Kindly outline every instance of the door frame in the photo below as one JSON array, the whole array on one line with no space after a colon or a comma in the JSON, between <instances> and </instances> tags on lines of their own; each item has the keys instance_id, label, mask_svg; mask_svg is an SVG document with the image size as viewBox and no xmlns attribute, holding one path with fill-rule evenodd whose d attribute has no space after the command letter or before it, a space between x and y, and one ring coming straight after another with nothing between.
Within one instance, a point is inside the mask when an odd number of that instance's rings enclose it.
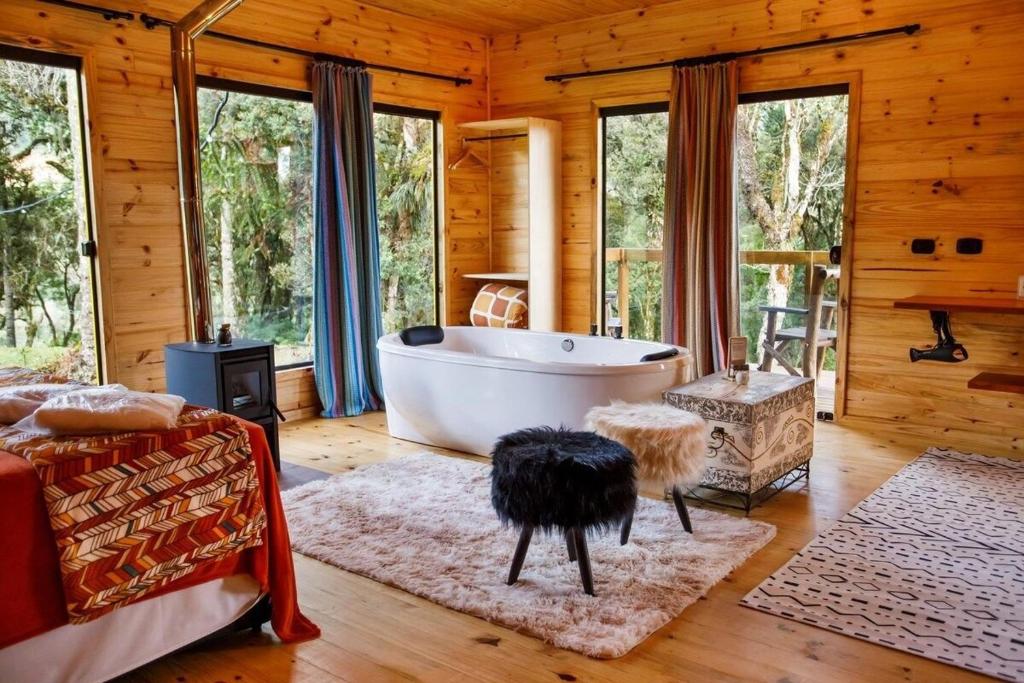
<instances>
[{"instance_id":1,"label":"door frame","mask_svg":"<svg viewBox=\"0 0 1024 683\"><path fill-rule=\"evenodd\" d=\"M846 86L848 99L846 154L844 184L843 217L838 305L835 400L834 413L835 420L839 421L846 415L847 409L849 337L851 332L850 305L853 289L854 238L859 138L859 130L861 118L862 73L857 71L802 75L795 77L773 79L747 78L741 68L740 98L762 95L790 94L832 86Z\"/></svg>"}]
</instances>

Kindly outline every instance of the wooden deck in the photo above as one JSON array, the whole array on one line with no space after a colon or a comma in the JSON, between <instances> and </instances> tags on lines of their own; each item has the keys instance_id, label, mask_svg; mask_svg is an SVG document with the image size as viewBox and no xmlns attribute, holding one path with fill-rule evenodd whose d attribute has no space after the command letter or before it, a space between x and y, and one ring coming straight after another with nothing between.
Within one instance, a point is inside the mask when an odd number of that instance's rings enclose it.
<instances>
[{"instance_id":1,"label":"wooden deck","mask_svg":"<svg viewBox=\"0 0 1024 683\"><path fill-rule=\"evenodd\" d=\"M906 435L862 432L834 424L818 423L812 482L784 492L750 515L778 526L777 538L680 616L623 658L603 662L551 647L539 641L296 554L300 604L323 629L322 639L292 646L281 645L267 628L263 635L239 634L172 655L121 679L125 681L196 682L281 681L598 681L760 681L789 682L892 681L967 682L988 680L976 674L741 607L737 601L796 552L818 532L848 510L929 445ZM282 448L286 460L336 474L366 463L431 449L387 437L383 414L345 420L311 420L283 425Z\"/></svg>"},{"instance_id":2,"label":"wooden deck","mask_svg":"<svg viewBox=\"0 0 1024 683\"><path fill-rule=\"evenodd\" d=\"M835 400L835 395L836 375L835 371L826 370L822 370L817 379L815 401L816 407L816 411L834 412ZM776 364L771 371L776 374L788 375L789 374L784 368L780 367Z\"/></svg>"}]
</instances>

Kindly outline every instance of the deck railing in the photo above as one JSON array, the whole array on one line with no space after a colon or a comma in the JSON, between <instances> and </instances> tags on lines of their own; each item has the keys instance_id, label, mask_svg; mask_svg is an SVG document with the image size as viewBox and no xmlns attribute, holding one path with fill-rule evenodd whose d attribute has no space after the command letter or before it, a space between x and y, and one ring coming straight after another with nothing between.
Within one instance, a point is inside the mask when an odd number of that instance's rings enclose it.
<instances>
[{"instance_id":1,"label":"deck railing","mask_svg":"<svg viewBox=\"0 0 1024 683\"><path fill-rule=\"evenodd\" d=\"M629 292L631 263L642 262L661 262L663 258L662 249L632 248L606 248L606 269L616 268L618 276L616 298L617 302L629 302ZM752 250L739 252L739 264L754 265L790 265L809 269L817 265L829 265L829 252L822 250L792 250L788 251ZM623 336L629 336L628 303L624 306L619 306L620 316L623 328ZM809 289L812 279L805 276L805 300L809 299Z\"/></svg>"}]
</instances>

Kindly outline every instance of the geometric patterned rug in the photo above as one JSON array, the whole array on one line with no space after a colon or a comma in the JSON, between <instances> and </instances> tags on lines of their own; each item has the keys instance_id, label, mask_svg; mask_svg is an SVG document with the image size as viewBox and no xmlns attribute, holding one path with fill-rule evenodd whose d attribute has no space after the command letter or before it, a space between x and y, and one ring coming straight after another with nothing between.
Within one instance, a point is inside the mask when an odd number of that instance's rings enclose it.
<instances>
[{"instance_id":1,"label":"geometric patterned rug","mask_svg":"<svg viewBox=\"0 0 1024 683\"><path fill-rule=\"evenodd\" d=\"M1006 680L1024 682L1024 462L931 447L828 529L743 599L742 605Z\"/></svg>"}]
</instances>

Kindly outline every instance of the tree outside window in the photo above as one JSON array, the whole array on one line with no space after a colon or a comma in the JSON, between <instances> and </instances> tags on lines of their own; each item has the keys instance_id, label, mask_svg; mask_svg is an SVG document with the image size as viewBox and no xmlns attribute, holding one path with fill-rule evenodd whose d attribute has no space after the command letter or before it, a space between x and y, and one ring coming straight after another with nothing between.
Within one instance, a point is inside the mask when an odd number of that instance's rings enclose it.
<instances>
[{"instance_id":1,"label":"tree outside window","mask_svg":"<svg viewBox=\"0 0 1024 683\"><path fill-rule=\"evenodd\" d=\"M312 104L302 100L200 88L199 93L203 202L212 301L215 323L230 323L235 336L274 342L277 366L309 363L312 359L312 285L313 281L312 202Z\"/></svg>"},{"instance_id":2,"label":"tree outside window","mask_svg":"<svg viewBox=\"0 0 1024 683\"><path fill-rule=\"evenodd\" d=\"M98 374L95 327L89 261L80 254L79 243L91 240L86 195L85 166L82 150L82 129L77 70L0 57L0 366L23 366L95 383Z\"/></svg>"}]
</instances>

